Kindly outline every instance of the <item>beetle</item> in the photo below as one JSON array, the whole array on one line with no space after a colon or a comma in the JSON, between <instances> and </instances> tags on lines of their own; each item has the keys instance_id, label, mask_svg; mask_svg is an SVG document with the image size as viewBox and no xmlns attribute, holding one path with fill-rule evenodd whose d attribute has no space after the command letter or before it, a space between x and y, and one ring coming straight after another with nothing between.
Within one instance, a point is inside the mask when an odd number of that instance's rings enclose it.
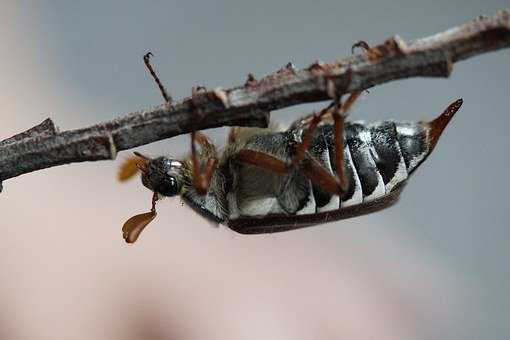
<instances>
[{"instance_id":1,"label":"beetle","mask_svg":"<svg viewBox=\"0 0 510 340\"><path fill-rule=\"evenodd\" d=\"M444 129L463 103L462 98L453 102L436 118L429 122L399 122L391 120L373 123L345 121L349 110L361 93L354 91L344 103L338 97L323 110L298 120L285 130L235 127L231 129L225 147L219 152L206 135L199 131L191 133L191 154L181 160L165 156L153 158L138 153L122 165L119 174L120 180L126 180L140 171L142 184L153 192L151 211L131 217L122 227L124 239L129 243L135 242L144 228L156 217L156 202L162 197L179 195L184 202L209 220L223 224L240 233L249 234L280 232L339 220L371 213L391 206L396 203L409 178L434 149ZM144 60L164 95L165 99L169 98L150 65L147 54Z\"/></svg>"}]
</instances>

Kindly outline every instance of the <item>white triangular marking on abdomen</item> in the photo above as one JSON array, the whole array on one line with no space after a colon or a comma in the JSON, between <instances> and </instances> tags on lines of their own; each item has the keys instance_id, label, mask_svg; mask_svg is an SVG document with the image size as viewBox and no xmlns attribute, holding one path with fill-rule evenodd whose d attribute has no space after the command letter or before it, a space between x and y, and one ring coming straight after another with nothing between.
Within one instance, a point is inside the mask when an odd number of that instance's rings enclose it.
<instances>
[{"instance_id":1,"label":"white triangular marking on abdomen","mask_svg":"<svg viewBox=\"0 0 510 340\"><path fill-rule=\"evenodd\" d=\"M284 212L280 207L278 201L276 197L263 197L263 198L247 200L243 201L238 207L241 216L265 216L269 214L283 214Z\"/></svg>"},{"instance_id":2,"label":"white triangular marking on abdomen","mask_svg":"<svg viewBox=\"0 0 510 340\"><path fill-rule=\"evenodd\" d=\"M361 183L359 178L351 156L350 150L347 145L345 148L346 153L345 154L345 162L349 164L352 170L355 184L355 188L354 192L352 196L349 200L343 201L341 203L341 207L346 207L363 203L363 195L362 190Z\"/></svg>"},{"instance_id":3,"label":"white triangular marking on abdomen","mask_svg":"<svg viewBox=\"0 0 510 340\"><path fill-rule=\"evenodd\" d=\"M385 195L386 191L383 179L376 165L376 161L375 160L379 157L372 143L371 134L368 129L363 135L367 144L366 153L368 151L369 159L373 165L375 173L377 177L377 183L378 183L376 187L371 194L368 195L363 198L363 202L369 202L381 197Z\"/></svg>"},{"instance_id":4,"label":"white triangular marking on abdomen","mask_svg":"<svg viewBox=\"0 0 510 340\"><path fill-rule=\"evenodd\" d=\"M413 157L410 161L409 168L410 170L414 170L417 166L424 158L427 154L426 150L419 155L415 157Z\"/></svg>"},{"instance_id":5,"label":"white triangular marking on abdomen","mask_svg":"<svg viewBox=\"0 0 510 340\"><path fill-rule=\"evenodd\" d=\"M323 212L327 211L338 210L340 206L340 199L338 195L333 195L328 203L325 205L316 209L317 212ZM325 149L323 152L324 154L322 158L323 159L325 168L334 176L336 176L333 171L329 154L329 148L327 145Z\"/></svg>"},{"instance_id":6,"label":"white triangular marking on abdomen","mask_svg":"<svg viewBox=\"0 0 510 340\"><path fill-rule=\"evenodd\" d=\"M407 179L408 175L407 169L405 163L402 152L399 144L396 140L395 144L397 148L400 155L400 158L398 166L396 171L391 179L386 185L386 193L390 193L391 191L394 187Z\"/></svg>"}]
</instances>

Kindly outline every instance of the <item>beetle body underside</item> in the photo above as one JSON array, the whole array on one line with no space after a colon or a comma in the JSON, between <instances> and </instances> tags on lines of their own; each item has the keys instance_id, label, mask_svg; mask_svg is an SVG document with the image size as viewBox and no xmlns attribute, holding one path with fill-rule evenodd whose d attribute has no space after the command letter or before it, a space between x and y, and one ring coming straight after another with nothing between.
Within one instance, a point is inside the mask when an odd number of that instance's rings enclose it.
<instances>
[{"instance_id":1,"label":"beetle body underside","mask_svg":"<svg viewBox=\"0 0 510 340\"><path fill-rule=\"evenodd\" d=\"M424 123L401 123L389 121L367 124L360 122L346 123L344 137L344 155L347 179L349 184L347 191L342 197L330 194L309 179L298 169L282 174L236 161L236 152L242 148L266 153L286 161L291 159L294 145L301 142L303 131L297 128L281 132L269 132L262 130L258 133L249 134L245 139L240 132L241 138L226 146L219 164L212 178L210 186L206 195L197 195L192 188L183 194L184 200L198 211L208 218L226 225L239 233L262 233L284 231L333 221L366 214L389 207L396 202L409 176L428 155L433 148L429 137L430 127ZM334 132L331 123L318 126L307 152L333 174L336 174Z\"/></svg>"}]
</instances>

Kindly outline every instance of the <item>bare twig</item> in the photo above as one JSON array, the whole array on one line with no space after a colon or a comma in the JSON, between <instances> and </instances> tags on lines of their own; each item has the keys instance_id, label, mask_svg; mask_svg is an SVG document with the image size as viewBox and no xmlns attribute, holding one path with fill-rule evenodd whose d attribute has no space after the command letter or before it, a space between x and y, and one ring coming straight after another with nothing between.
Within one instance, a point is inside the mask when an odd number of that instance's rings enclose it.
<instances>
[{"instance_id":1,"label":"bare twig","mask_svg":"<svg viewBox=\"0 0 510 340\"><path fill-rule=\"evenodd\" d=\"M307 69L296 70L292 67L286 67L258 81L252 75L245 85L226 90L218 88L211 91L203 91L170 106L166 104L149 110L133 113L120 118L81 129L58 132L51 120L47 120L30 130L0 142L0 181L26 173L66 163L114 159L117 152L192 131L222 126L267 126L270 111L303 103L328 100L328 83L333 85L341 94L364 89L393 80L411 77L448 77L455 62L480 54L510 46L510 11L501 11L491 17L479 17L465 24L434 35L407 43L397 36L390 38L383 44L372 48L369 53L344 59L327 64L315 63Z\"/></svg>"}]
</instances>

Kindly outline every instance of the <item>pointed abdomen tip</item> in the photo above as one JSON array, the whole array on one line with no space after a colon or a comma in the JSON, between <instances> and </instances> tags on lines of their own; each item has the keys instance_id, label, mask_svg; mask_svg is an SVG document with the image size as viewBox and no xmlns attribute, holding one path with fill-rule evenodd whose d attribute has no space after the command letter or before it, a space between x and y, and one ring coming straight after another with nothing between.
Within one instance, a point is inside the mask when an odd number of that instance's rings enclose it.
<instances>
[{"instance_id":1,"label":"pointed abdomen tip","mask_svg":"<svg viewBox=\"0 0 510 340\"><path fill-rule=\"evenodd\" d=\"M453 111L453 114L459 110L463 103L463 98L460 98L458 99L447 108L452 110L450 111Z\"/></svg>"},{"instance_id":2,"label":"pointed abdomen tip","mask_svg":"<svg viewBox=\"0 0 510 340\"><path fill-rule=\"evenodd\" d=\"M463 103L463 99L459 98L454 102L449 105L444 112L435 119L428 123L430 130L430 148L433 149L437 143L443 131L446 127L457 111L459 110Z\"/></svg>"}]
</instances>

